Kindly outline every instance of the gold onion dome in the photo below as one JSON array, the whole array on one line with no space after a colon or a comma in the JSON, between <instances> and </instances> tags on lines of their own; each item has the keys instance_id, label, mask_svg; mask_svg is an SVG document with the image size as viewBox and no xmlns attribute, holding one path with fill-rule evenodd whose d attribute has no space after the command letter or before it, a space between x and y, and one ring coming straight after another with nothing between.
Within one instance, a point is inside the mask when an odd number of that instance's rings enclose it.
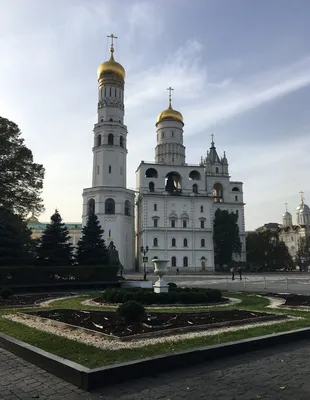
<instances>
[{"instance_id":1,"label":"gold onion dome","mask_svg":"<svg viewBox=\"0 0 310 400\"><path fill-rule=\"evenodd\" d=\"M171 103L170 102L168 109L165 110L160 113L157 118L157 123L161 122L163 120L170 119L183 123L183 117L181 113L171 107Z\"/></svg>"},{"instance_id":2,"label":"gold onion dome","mask_svg":"<svg viewBox=\"0 0 310 400\"><path fill-rule=\"evenodd\" d=\"M102 78L105 73L113 73L120 76L124 81L125 77L125 70L122 65L115 61L114 59L113 52L114 54L114 49L115 48L111 47L110 54L110 59L107 61L101 64L98 68L98 81Z\"/></svg>"}]
</instances>

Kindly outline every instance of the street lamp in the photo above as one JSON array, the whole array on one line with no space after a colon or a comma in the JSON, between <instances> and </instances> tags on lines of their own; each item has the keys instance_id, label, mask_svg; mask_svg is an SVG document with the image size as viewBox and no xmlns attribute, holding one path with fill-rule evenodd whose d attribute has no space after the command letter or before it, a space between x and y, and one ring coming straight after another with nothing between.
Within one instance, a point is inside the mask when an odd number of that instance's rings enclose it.
<instances>
[{"instance_id":1,"label":"street lamp","mask_svg":"<svg viewBox=\"0 0 310 400\"><path fill-rule=\"evenodd\" d=\"M143 259L144 271L144 279L146 282L146 265L147 259L146 255L148 252L149 248L147 245L145 248L142 246L141 245L140 250L143 255Z\"/></svg>"}]
</instances>

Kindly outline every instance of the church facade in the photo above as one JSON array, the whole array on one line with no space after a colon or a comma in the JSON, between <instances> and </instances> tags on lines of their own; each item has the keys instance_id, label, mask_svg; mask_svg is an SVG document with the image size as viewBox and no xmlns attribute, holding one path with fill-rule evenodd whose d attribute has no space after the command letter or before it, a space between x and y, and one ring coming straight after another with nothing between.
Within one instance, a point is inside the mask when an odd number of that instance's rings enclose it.
<instances>
[{"instance_id":1,"label":"church facade","mask_svg":"<svg viewBox=\"0 0 310 400\"><path fill-rule=\"evenodd\" d=\"M83 190L83 225L91 211L96 213L104 230L104 238L108 243L113 240L119 252L120 260L126 270L142 267L141 248L147 249L147 267L152 268L152 258L156 257L169 260L169 268L191 268L207 271L214 271L213 226L214 213L218 208L237 213L242 247L242 253L238 260L245 261L245 230L243 192L243 183L230 180L228 163L225 153L219 158L212 136L210 151L197 164L191 165L186 163L186 150L183 143L184 123L182 114L172 108L171 93L173 89L169 88L169 101L168 108L159 114L156 124L156 145L154 162L141 162L136 171L136 192L126 188L127 129L124 123L124 92L125 70L114 58L113 34L110 59L99 66L98 73L98 120L94 128L92 187Z\"/></svg>"},{"instance_id":2,"label":"church facade","mask_svg":"<svg viewBox=\"0 0 310 400\"><path fill-rule=\"evenodd\" d=\"M305 204L305 200L301 191L301 202L296 209L296 224L293 224L292 214L286 210L282 217L282 225L279 229L279 239L283 241L286 245L293 259L297 259L296 258L299 248L299 239L303 237L310 237L310 210L309 205Z\"/></svg>"}]
</instances>

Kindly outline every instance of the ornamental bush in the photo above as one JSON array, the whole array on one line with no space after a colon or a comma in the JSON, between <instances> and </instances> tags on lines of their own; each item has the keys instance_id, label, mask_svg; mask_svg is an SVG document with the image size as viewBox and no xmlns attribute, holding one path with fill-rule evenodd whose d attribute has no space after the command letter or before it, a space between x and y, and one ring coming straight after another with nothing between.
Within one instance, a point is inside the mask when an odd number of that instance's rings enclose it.
<instances>
[{"instance_id":1,"label":"ornamental bush","mask_svg":"<svg viewBox=\"0 0 310 400\"><path fill-rule=\"evenodd\" d=\"M124 303L130 301L134 301L139 302L145 305L160 304L198 304L213 303L221 301L222 295L220 291L216 289L192 288L185 288L183 289L179 288L171 289L166 293L155 293L150 289L145 289L136 288L132 289L107 289L102 295L103 300L109 303Z\"/></svg>"},{"instance_id":2,"label":"ornamental bush","mask_svg":"<svg viewBox=\"0 0 310 400\"><path fill-rule=\"evenodd\" d=\"M125 323L130 324L137 323L141 322L141 321L145 314L145 309L141 303L134 301L127 301L119 306L117 310L117 314L124 319Z\"/></svg>"},{"instance_id":3,"label":"ornamental bush","mask_svg":"<svg viewBox=\"0 0 310 400\"><path fill-rule=\"evenodd\" d=\"M12 289L10 288L4 288L0 290L0 297L3 299L7 299L12 296L14 295L14 293Z\"/></svg>"}]
</instances>

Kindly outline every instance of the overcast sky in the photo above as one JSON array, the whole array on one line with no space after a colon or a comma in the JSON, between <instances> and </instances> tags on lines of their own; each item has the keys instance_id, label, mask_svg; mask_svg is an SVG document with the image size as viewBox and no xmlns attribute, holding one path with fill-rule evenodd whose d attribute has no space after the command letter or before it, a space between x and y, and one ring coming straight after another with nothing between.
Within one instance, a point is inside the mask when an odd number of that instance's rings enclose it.
<instances>
[{"instance_id":1,"label":"overcast sky","mask_svg":"<svg viewBox=\"0 0 310 400\"><path fill-rule=\"evenodd\" d=\"M187 163L198 163L210 146L210 134L214 134L219 156L226 150L232 180L244 181L244 197L246 204L246 229L253 229L267 222L280 222L286 201L295 219L295 209L299 202L301 189L305 192L306 202L310 203L310 45L310 0L166 0L141 1L125 0L0 0L0 115L16 122L22 130L27 146L33 151L35 160L45 165L44 200L46 211L39 219L47 221L57 206L66 222L80 222L82 210L82 189L91 186L93 131L97 109L97 66L108 58L108 34L113 33L119 37L115 46L115 57L126 69L126 109L125 122L128 128L128 187L135 188L135 170L141 160L153 160L156 142L155 125L157 114L167 107L167 86L174 87L173 106L183 114Z\"/></svg>"}]
</instances>

